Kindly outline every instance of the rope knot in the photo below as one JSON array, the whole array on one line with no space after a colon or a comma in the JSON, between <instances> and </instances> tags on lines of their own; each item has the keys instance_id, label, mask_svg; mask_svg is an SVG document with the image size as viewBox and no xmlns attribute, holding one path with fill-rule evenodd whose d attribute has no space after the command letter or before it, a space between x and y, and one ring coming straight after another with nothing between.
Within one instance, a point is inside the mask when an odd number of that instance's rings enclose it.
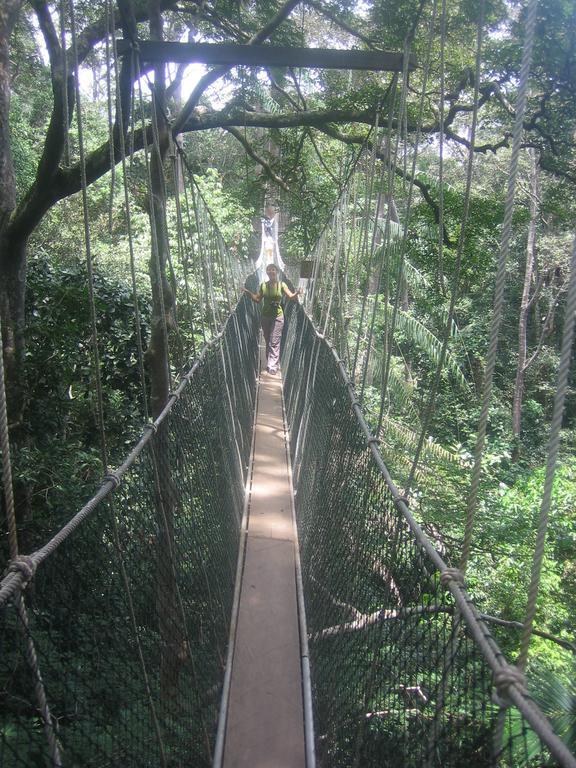
<instances>
[{"instance_id":1,"label":"rope knot","mask_svg":"<svg viewBox=\"0 0 576 768\"><path fill-rule=\"evenodd\" d=\"M376 445L380 445L381 441L380 439L374 436L372 436L367 439L367 445L370 446L374 444Z\"/></svg>"},{"instance_id":2,"label":"rope knot","mask_svg":"<svg viewBox=\"0 0 576 768\"><path fill-rule=\"evenodd\" d=\"M103 481L113 483L114 489L118 488L121 483L120 479L116 472L110 472L104 476Z\"/></svg>"},{"instance_id":3,"label":"rope knot","mask_svg":"<svg viewBox=\"0 0 576 768\"><path fill-rule=\"evenodd\" d=\"M465 582L464 579L464 575L460 569L456 568L447 568L441 573L440 580L441 584L446 587L452 582L457 582L460 586L464 586Z\"/></svg>"},{"instance_id":4,"label":"rope knot","mask_svg":"<svg viewBox=\"0 0 576 768\"><path fill-rule=\"evenodd\" d=\"M493 699L495 703L502 707L508 707L513 704L509 696L509 690L511 686L515 686L524 696L528 694L525 677L523 673L516 667L507 664L494 674L494 680L495 690L493 694Z\"/></svg>"},{"instance_id":5,"label":"rope knot","mask_svg":"<svg viewBox=\"0 0 576 768\"><path fill-rule=\"evenodd\" d=\"M10 561L6 570L5 574L16 573L22 574L23 580L22 588L26 587L29 582L31 581L35 574L36 566L32 557L24 555L20 555Z\"/></svg>"},{"instance_id":6,"label":"rope knot","mask_svg":"<svg viewBox=\"0 0 576 768\"><path fill-rule=\"evenodd\" d=\"M157 425L153 422L148 422L150 423L145 424L143 428L149 430L150 430L156 434L158 429Z\"/></svg>"},{"instance_id":7,"label":"rope knot","mask_svg":"<svg viewBox=\"0 0 576 768\"><path fill-rule=\"evenodd\" d=\"M169 397L174 399L177 400L180 398L181 392L177 390L171 390L169 394Z\"/></svg>"}]
</instances>

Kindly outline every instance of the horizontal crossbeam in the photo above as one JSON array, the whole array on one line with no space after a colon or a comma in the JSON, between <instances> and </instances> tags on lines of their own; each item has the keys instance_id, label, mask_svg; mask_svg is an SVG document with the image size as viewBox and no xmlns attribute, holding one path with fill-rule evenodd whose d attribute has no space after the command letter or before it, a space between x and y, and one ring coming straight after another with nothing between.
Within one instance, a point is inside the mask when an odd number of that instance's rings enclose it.
<instances>
[{"instance_id":1,"label":"horizontal crossbeam","mask_svg":"<svg viewBox=\"0 0 576 768\"><path fill-rule=\"evenodd\" d=\"M137 48L141 61L147 63L167 62L178 63L200 63L230 66L237 65L271 67L281 66L303 68L314 68L383 71L403 71L403 54L390 52L329 49L259 45L160 42L150 41L138 41ZM120 54L128 53L132 46L127 40L118 40L118 50ZM415 69L415 58L410 55L409 70Z\"/></svg>"}]
</instances>

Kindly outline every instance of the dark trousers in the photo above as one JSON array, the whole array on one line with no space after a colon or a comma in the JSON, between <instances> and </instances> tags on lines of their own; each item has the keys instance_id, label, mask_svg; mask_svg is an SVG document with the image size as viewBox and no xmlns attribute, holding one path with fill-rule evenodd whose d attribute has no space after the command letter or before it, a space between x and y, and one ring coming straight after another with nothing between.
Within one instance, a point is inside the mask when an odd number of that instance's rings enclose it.
<instances>
[{"instance_id":1,"label":"dark trousers","mask_svg":"<svg viewBox=\"0 0 576 768\"><path fill-rule=\"evenodd\" d=\"M279 364L280 346L284 323L284 315L276 317L261 317L261 326L263 331L266 347L267 369L272 372L276 372Z\"/></svg>"}]
</instances>

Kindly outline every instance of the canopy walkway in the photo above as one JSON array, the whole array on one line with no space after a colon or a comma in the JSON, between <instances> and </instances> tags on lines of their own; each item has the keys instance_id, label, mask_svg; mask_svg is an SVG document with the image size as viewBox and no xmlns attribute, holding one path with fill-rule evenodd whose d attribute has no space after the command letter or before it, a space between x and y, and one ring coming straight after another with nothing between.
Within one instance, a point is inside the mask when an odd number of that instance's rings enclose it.
<instances>
[{"instance_id":1,"label":"canopy walkway","mask_svg":"<svg viewBox=\"0 0 576 768\"><path fill-rule=\"evenodd\" d=\"M312 765L304 760L301 648L308 644L312 678L315 761L326 766L522 765L534 751L533 738L540 733L540 759L552 754L563 765L575 764L502 657L459 580L422 533L390 479L341 362L300 307L292 307L284 358L284 388L300 545L308 638L298 637L290 494L272 460L283 440L278 381L266 381L260 395L255 460L250 466L258 362L257 313L244 298L219 337L208 344L155 423L150 425L126 462L104 481L99 492L45 547L12 563L0 586L2 655L10 712L0 746L0 765L210 766L215 745L223 765ZM287 734L286 713L251 699L252 688L269 677L294 695L300 735ZM274 722L285 735L284 758L261 763L240 752L254 734L264 750ZM227 653L237 666L226 695L227 728L215 742ZM241 612L234 628L235 648L228 647L238 553L243 581L239 588ZM265 651L285 611L293 614L292 626L275 650ZM253 485L250 528L243 534L244 484ZM263 565L254 560L262 543L274 542L272 560ZM243 617L243 600L256 611Z\"/></svg>"},{"instance_id":2,"label":"canopy walkway","mask_svg":"<svg viewBox=\"0 0 576 768\"><path fill-rule=\"evenodd\" d=\"M264 373L258 387L252 466L248 476L249 487L246 498L246 515L243 524L237 580L237 611L233 611L228 661L229 677L225 683L214 764L235 768L258 766L280 766L300 768L306 765L306 742L312 743L311 711L306 719L303 695L303 678L309 708L310 689L305 619L303 608L290 472L284 424L281 380Z\"/></svg>"},{"instance_id":3,"label":"canopy walkway","mask_svg":"<svg viewBox=\"0 0 576 768\"><path fill-rule=\"evenodd\" d=\"M530 0L512 142L509 182L495 281L495 295L461 561L442 557L409 510L410 496L426 455L428 428L444 366L466 387L466 379L450 355L450 340L458 335L454 315L471 189L483 19L478 20L478 52L461 229L453 249L453 287L442 283L446 305L442 337L429 344L432 368L419 432L410 431L415 456L408 456L404 490L396 488L384 459L389 435L409 432L389 414L389 386L400 364L394 357L396 330L431 341L426 328L401 307L410 267L406 255L427 76L434 39L434 8L413 142L407 138L408 44L378 110L380 119L343 176L342 192L302 275L305 303L288 305L281 379L259 374L260 317L253 301L235 298L242 281L259 285L258 273L270 260L282 267L275 224L266 217L259 261L231 257L191 174L183 150L175 140L171 184L164 179L168 130L160 90L151 88L151 123L140 92L142 127L134 128L133 91L118 100L110 163L122 163L137 348L134 354L143 389L144 430L125 460L112 472L108 461L87 203L79 87L76 100L93 352L94 412L101 432L103 477L99 489L76 515L60 509L57 524L25 554L19 553L12 490L3 364L0 368L0 434L10 553L0 584L0 768L208 768L463 768L576 767L576 759L531 698L523 673L532 630L573 340L576 305L576 245L567 282L565 322L535 558L518 666L510 666L463 584L476 508L504 295L517 165L537 4ZM151 234L151 347L161 374L150 388L145 374L129 201L132 168L126 163L126 138L143 144ZM437 247L441 264L445 238L441 181L430 251ZM379 396L377 417L369 428L362 409L370 391ZM126 62L141 81L136 44L125 45ZM173 216L167 216L166 189L174 193ZM181 304L188 308L184 323L175 315ZM107 70L114 71L115 34ZM225 66L235 51L218 51ZM146 55L161 55L155 44Z\"/></svg>"}]
</instances>

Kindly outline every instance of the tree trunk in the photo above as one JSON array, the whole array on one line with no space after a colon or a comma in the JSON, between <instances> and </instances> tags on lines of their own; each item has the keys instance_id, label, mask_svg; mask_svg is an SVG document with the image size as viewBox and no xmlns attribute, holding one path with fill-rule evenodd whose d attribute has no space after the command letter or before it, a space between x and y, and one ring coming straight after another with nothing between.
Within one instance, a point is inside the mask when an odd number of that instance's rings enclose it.
<instances>
[{"instance_id":1,"label":"tree trunk","mask_svg":"<svg viewBox=\"0 0 576 768\"><path fill-rule=\"evenodd\" d=\"M530 293L533 280L536 262L536 236L540 189L539 175L535 150L529 150L530 158L530 219L526 251L526 259L523 288L519 314L518 335L518 356L512 408L512 427L515 444L513 450L513 459L518 460L521 427L521 419L527 356L527 341L528 319L530 307Z\"/></svg>"},{"instance_id":2,"label":"tree trunk","mask_svg":"<svg viewBox=\"0 0 576 768\"><path fill-rule=\"evenodd\" d=\"M27 236L15 240L8 237L8 226L16 205L16 192L9 131L10 87L10 69L9 38L21 7L21 0L4 0L0 5L0 317L2 332L0 341L3 358L10 438L15 454L27 438L24 414L27 396L24 371L25 353L25 304ZM30 517L30 494L28 488L14 480L14 490L17 524L27 523ZM25 551L28 544L20 539L19 545Z\"/></svg>"},{"instance_id":3,"label":"tree trunk","mask_svg":"<svg viewBox=\"0 0 576 768\"><path fill-rule=\"evenodd\" d=\"M10 245L5 235L8 223L16 206L15 179L10 145L9 124L10 96L10 70L9 37L15 22L20 3L7 0L0 5L0 316L2 323L3 335L2 342L6 375L9 376L9 369L13 369L23 339L18 332L21 327L20 322L23 318L23 278L25 274L25 247L22 252L24 256L23 262L10 253ZM17 314L13 315L14 306L18 306L22 294L22 303ZM9 418L14 418L13 413Z\"/></svg>"},{"instance_id":4,"label":"tree trunk","mask_svg":"<svg viewBox=\"0 0 576 768\"><path fill-rule=\"evenodd\" d=\"M169 128L166 121L164 66L160 65L155 68L153 110L156 139L151 149L149 214L152 232L152 251L150 263L150 275L152 291L152 323L150 344L146 354L151 386L151 403L152 417L157 418L167 403L170 391L170 373L168 331L172 324L175 297L166 278L166 268L168 260L168 242L166 228L166 189L163 169L170 142ZM177 489L172 479L170 456L170 438L166 421L155 436L156 518L158 528L157 551L157 587L156 604L161 642L160 677L161 699L168 717L175 698L174 692L178 684L181 668L187 657L185 632L178 599L176 565L175 561L174 514L178 504ZM160 5L157 0L149 0L151 39L163 40L163 29Z\"/></svg>"},{"instance_id":5,"label":"tree trunk","mask_svg":"<svg viewBox=\"0 0 576 768\"><path fill-rule=\"evenodd\" d=\"M4 229L6 224L14 209L16 200L14 175L10 144L9 129L10 89L10 71L9 38L20 8L21 0L4 0L0 5L0 234Z\"/></svg>"}]
</instances>

